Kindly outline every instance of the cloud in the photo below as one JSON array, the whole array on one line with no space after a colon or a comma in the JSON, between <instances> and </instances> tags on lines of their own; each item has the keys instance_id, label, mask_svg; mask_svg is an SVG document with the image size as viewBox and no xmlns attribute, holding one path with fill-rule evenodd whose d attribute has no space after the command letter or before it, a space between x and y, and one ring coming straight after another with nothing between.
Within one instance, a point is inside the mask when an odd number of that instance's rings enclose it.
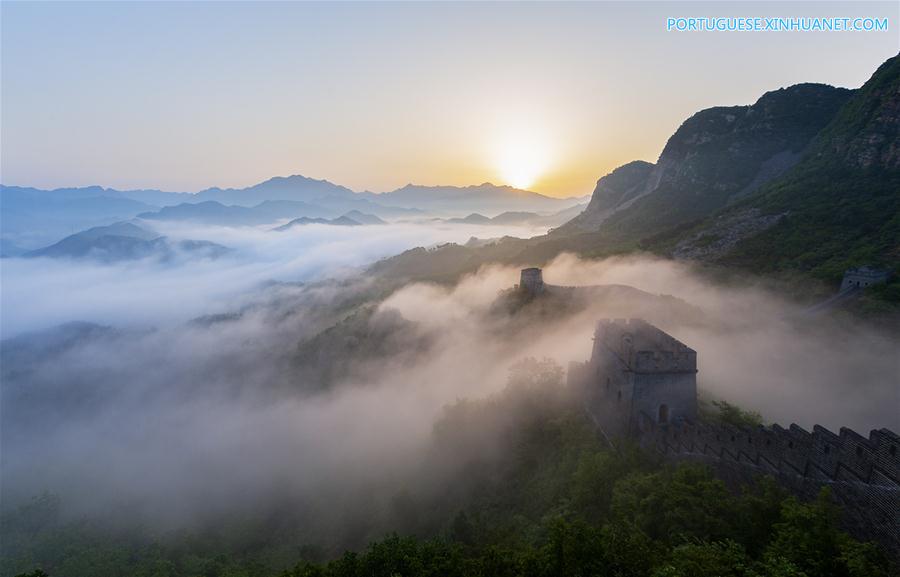
<instances>
[{"instance_id":1,"label":"cloud","mask_svg":"<svg viewBox=\"0 0 900 577\"><path fill-rule=\"evenodd\" d=\"M209 261L168 269L145 263L113 267L67 264L52 272L26 268L41 307L66 292L63 277L75 284L94 280L93 290L76 286L69 305L61 300L51 314L18 317L19 326L73 310L124 326L141 324L158 328L129 328L81 334L64 346L41 334L30 339L47 347L40 355L22 344L4 351L3 492L10 503L46 488L61 493L76 513L110 514L124 507L150 521L174 527L272 507L294 507L311 539L341 534L356 522L376 524L397 489L422 483L420 462L430 449L432 427L447 404L461 398L481 398L503 388L510 367L524 357L552 357L562 364L588 359L596 320L607 317L644 317L699 351L699 385L714 395L761 412L770 421L855 428L896 427L897 386L896 341L860 324L797 317L798 306L761 287L715 285L686 265L647 258L619 258L595 261L563 255L544 268L545 282L558 285L630 285L645 292L617 286L579 299L563 311L529 307L513 315L496 303L499 292L518 281L518 268L490 265L448 287L416 282L383 296L363 274L346 274L339 280L260 287L262 279L319 274L362 262L342 254L347 242L328 231L309 230L274 241L262 232L225 230L213 240L239 248L236 262ZM370 256L415 239L420 231L400 228L358 233L352 246L366 245ZM192 323L177 322L207 312L241 313ZM20 278L14 298L3 305L20 304L28 289ZM295 243L306 248L295 263L288 258ZM170 306L177 312L161 324L153 313L165 315Z\"/></svg>"},{"instance_id":2,"label":"cloud","mask_svg":"<svg viewBox=\"0 0 900 577\"><path fill-rule=\"evenodd\" d=\"M359 267L410 248L449 242L465 242L472 236L483 238L506 235L530 236L536 229L520 227L401 223L388 225L349 227L322 225L299 226L284 232L271 232L271 226L240 228L153 223L153 229L174 239L204 239L235 249L232 253L215 260L179 258L172 263L150 259L115 264L42 258L34 259L4 259L0 265L2 280L0 334L5 338L71 321L88 321L116 325L170 326L198 315L211 314L238 307L260 284L272 281L305 282L354 274Z\"/></svg>"}]
</instances>

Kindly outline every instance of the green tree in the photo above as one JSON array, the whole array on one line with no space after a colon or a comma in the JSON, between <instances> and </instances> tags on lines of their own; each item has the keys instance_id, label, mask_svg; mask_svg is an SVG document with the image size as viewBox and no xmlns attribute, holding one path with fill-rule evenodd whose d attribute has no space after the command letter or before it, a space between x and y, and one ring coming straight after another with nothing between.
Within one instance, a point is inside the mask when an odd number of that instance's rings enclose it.
<instances>
[{"instance_id":1,"label":"green tree","mask_svg":"<svg viewBox=\"0 0 900 577\"><path fill-rule=\"evenodd\" d=\"M653 571L653 577L744 577L748 575L748 571L751 561L743 547L731 540L720 542L706 542L690 543L678 546L671 551L669 559Z\"/></svg>"},{"instance_id":2,"label":"green tree","mask_svg":"<svg viewBox=\"0 0 900 577\"><path fill-rule=\"evenodd\" d=\"M828 487L822 489L815 501L804 503L791 496L783 501L782 520L774 525L774 536L765 553L767 558L780 558L786 560L808 575L819 577L855 577L887 575L887 563L873 546L857 542L837 528L838 511L831 499Z\"/></svg>"},{"instance_id":3,"label":"green tree","mask_svg":"<svg viewBox=\"0 0 900 577\"><path fill-rule=\"evenodd\" d=\"M675 545L694 540L724 540L734 534L733 525L735 502L721 481L713 477L708 468L692 465L684 465L652 474L633 474L619 481L614 488L612 504L613 519L632 521L640 530L653 539L669 545Z\"/></svg>"}]
</instances>

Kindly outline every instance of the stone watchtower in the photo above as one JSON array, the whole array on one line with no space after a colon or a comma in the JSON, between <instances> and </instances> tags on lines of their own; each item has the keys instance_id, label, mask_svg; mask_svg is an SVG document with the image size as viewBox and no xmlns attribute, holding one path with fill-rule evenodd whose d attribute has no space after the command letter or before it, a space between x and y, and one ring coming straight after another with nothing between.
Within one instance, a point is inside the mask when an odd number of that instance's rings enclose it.
<instances>
[{"instance_id":1,"label":"stone watchtower","mask_svg":"<svg viewBox=\"0 0 900 577\"><path fill-rule=\"evenodd\" d=\"M571 363L569 370L569 383L585 390L589 408L599 422L613 434L626 434L638 432L651 422L665 424L697 419L697 353L682 343L656 327L640 319L600 320L595 333L591 359L584 363Z\"/></svg>"},{"instance_id":2,"label":"stone watchtower","mask_svg":"<svg viewBox=\"0 0 900 577\"><path fill-rule=\"evenodd\" d=\"M539 268L527 268L521 270L519 290L534 295L538 295L544 292L544 285L542 277L542 270Z\"/></svg>"},{"instance_id":3,"label":"stone watchtower","mask_svg":"<svg viewBox=\"0 0 900 577\"><path fill-rule=\"evenodd\" d=\"M856 268L851 268L845 271L840 290L842 292L855 289L866 288L873 285L887 282L890 276L890 272L886 270L879 270L866 266Z\"/></svg>"}]
</instances>

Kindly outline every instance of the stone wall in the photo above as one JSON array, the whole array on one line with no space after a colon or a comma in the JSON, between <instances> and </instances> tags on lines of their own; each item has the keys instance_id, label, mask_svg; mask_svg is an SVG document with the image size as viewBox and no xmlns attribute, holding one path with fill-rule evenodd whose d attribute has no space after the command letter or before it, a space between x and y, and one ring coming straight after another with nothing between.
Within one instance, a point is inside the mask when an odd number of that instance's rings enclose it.
<instances>
[{"instance_id":1,"label":"stone wall","mask_svg":"<svg viewBox=\"0 0 900 577\"><path fill-rule=\"evenodd\" d=\"M900 436L886 429L874 430L866 437L844 427L838 435L818 425L809 432L796 425L744 428L700 421L697 417L696 378L697 352L643 320L601 320L595 333L592 357L588 362L569 364L568 384L583 394L588 412L606 438L632 437L643 447L671 461L693 461L705 463L733 489L752 482L759 475L770 475L781 485L803 499L815 498L823 486L830 487L835 501L841 506L843 527L855 537L880 543L895 559L900 560Z\"/></svg>"},{"instance_id":2,"label":"stone wall","mask_svg":"<svg viewBox=\"0 0 900 577\"><path fill-rule=\"evenodd\" d=\"M886 429L872 430L867 438L845 427L837 434L817 425L811 433L794 424L785 429L777 425L750 429L692 421L660 424L650 415L644 414L637 437L640 445L672 461L693 461L706 463L727 483L734 487L751 482L759 475L769 475L790 491L804 499L814 498L823 486L830 487L835 501L841 506L843 526L854 536L863 540L874 540L884 546L895 559L900 559L900 436Z\"/></svg>"}]
</instances>

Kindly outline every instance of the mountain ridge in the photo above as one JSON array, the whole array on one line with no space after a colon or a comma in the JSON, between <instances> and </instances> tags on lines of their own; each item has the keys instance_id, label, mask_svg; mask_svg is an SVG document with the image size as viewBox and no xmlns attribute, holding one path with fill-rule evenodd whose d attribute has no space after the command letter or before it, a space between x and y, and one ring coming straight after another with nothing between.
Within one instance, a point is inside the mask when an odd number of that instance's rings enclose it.
<instances>
[{"instance_id":1,"label":"mountain ridge","mask_svg":"<svg viewBox=\"0 0 900 577\"><path fill-rule=\"evenodd\" d=\"M783 177L761 188L758 192L682 234L662 246L682 255L698 243L715 244L716 222L755 210L760 217L775 218L773 223L719 251L702 255L703 260L761 271L775 271L798 267L824 278L835 279L850 266L873 265L895 270L900 268L900 55L884 63L815 138L803 159Z\"/></svg>"},{"instance_id":2,"label":"mountain ridge","mask_svg":"<svg viewBox=\"0 0 900 577\"><path fill-rule=\"evenodd\" d=\"M559 235L603 229L603 233L619 240L632 241L642 237L647 227L664 228L686 223L724 207L735 198L749 193L782 174L799 160L800 154L850 97L852 90L821 84L804 83L766 92L750 106L716 106L699 111L685 120L668 140L657 162L653 165L628 163L600 179L588 209L574 222L557 230ZM618 203L611 202L620 186L626 186Z\"/></svg>"},{"instance_id":3,"label":"mountain ridge","mask_svg":"<svg viewBox=\"0 0 900 577\"><path fill-rule=\"evenodd\" d=\"M143 228L129 222L120 222L107 226L95 227L69 236L49 246L22 254L23 258L88 259L108 263L154 257L163 261L172 259L177 251L196 256L218 258L231 249L210 241L190 240L173 241L153 231Z\"/></svg>"},{"instance_id":4,"label":"mountain ridge","mask_svg":"<svg viewBox=\"0 0 900 577\"><path fill-rule=\"evenodd\" d=\"M252 186L240 189L209 188L197 193L171 192L147 189L124 191L98 186L44 190L34 188L0 185L0 192L3 239L7 245L33 249L47 245L79 230L134 218L190 220L178 213L193 213L198 220L212 224L263 224L305 216L313 218L335 218L354 210L383 219L414 218L424 216L461 216L476 211L496 213L511 211L551 212L571 207L577 200L547 197L537 193L487 183L465 187L431 187L412 185L385 193L357 192L329 181L294 175L287 177L274 177Z\"/></svg>"}]
</instances>

